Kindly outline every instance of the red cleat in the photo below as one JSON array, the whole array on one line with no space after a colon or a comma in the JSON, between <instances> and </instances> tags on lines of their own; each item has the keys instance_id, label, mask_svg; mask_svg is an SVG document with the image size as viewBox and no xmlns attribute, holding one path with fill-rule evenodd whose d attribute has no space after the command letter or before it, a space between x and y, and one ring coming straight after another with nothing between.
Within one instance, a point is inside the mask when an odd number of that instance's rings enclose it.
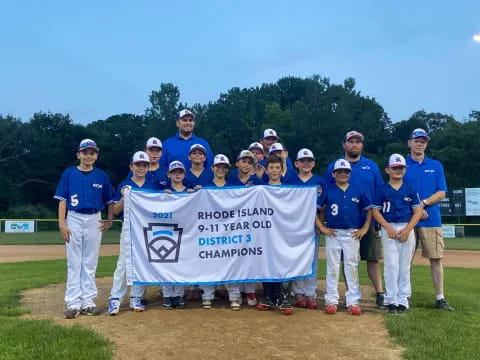
<instances>
[{"instance_id":1,"label":"red cleat","mask_svg":"<svg viewBox=\"0 0 480 360\"><path fill-rule=\"evenodd\" d=\"M352 315L361 315L362 313L362 311L359 305L355 304L356 305L350 305L348 308L348 312Z\"/></svg>"},{"instance_id":2,"label":"red cleat","mask_svg":"<svg viewBox=\"0 0 480 360\"><path fill-rule=\"evenodd\" d=\"M334 304L327 304L324 310L325 313L328 314L335 314L337 310L337 306Z\"/></svg>"},{"instance_id":3,"label":"red cleat","mask_svg":"<svg viewBox=\"0 0 480 360\"><path fill-rule=\"evenodd\" d=\"M306 297L302 294L296 294L295 297L295 306L301 308L306 308L307 306L307 301Z\"/></svg>"}]
</instances>

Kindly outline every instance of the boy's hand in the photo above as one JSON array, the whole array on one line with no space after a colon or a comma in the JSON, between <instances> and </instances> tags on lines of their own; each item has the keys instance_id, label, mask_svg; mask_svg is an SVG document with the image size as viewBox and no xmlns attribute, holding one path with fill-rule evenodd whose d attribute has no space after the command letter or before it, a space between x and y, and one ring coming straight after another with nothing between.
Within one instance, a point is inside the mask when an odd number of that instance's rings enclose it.
<instances>
[{"instance_id":1,"label":"boy's hand","mask_svg":"<svg viewBox=\"0 0 480 360\"><path fill-rule=\"evenodd\" d=\"M386 230L389 237L389 238L393 239L397 239L398 238L398 234L397 233L391 225L389 223L388 227L383 228Z\"/></svg>"},{"instance_id":2,"label":"boy's hand","mask_svg":"<svg viewBox=\"0 0 480 360\"><path fill-rule=\"evenodd\" d=\"M321 231L327 236L333 237L336 236L336 233L334 229L328 228L326 228Z\"/></svg>"},{"instance_id":3,"label":"boy's hand","mask_svg":"<svg viewBox=\"0 0 480 360\"><path fill-rule=\"evenodd\" d=\"M62 239L67 243L71 242L70 241L70 238L71 232L69 228L64 224L60 224L59 227L59 228L61 235Z\"/></svg>"},{"instance_id":4,"label":"boy's hand","mask_svg":"<svg viewBox=\"0 0 480 360\"><path fill-rule=\"evenodd\" d=\"M202 185L196 185L194 188L195 192L197 190L200 190L202 187Z\"/></svg>"},{"instance_id":5,"label":"boy's hand","mask_svg":"<svg viewBox=\"0 0 480 360\"><path fill-rule=\"evenodd\" d=\"M404 242L408 240L409 235L410 231L405 231L405 228L400 231L399 231L397 235L397 239L401 242Z\"/></svg>"},{"instance_id":6,"label":"boy's hand","mask_svg":"<svg viewBox=\"0 0 480 360\"><path fill-rule=\"evenodd\" d=\"M165 191L164 189L165 193L170 194L172 194L172 191L169 189L165 189Z\"/></svg>"},{"instance_id":7,"label":"boy's hand","mask_svg":"<svg viewBox=\"0 0 480 360\"><path fill-rule=\"evenodd\" d=\"M103 232L109 229L112 225L112 221L110 220L100 220L100 224L99 228L101 232Z\"/></svg>"},{"instance_id":8,"label":"boy's hand","mask_svg":"<svg viewBox=\"0 0 480 360\"><path fill-rule=\"evenodd\" d=\"M186 190L188 192L186 193L191 193L195 192L195 190L190 188ZM199 185L197 185L201 187L200 188L202 187Z\"/></svg>"},{"instance_id":9,"label":"boy's hand","mask_svg":"<svg viewBox=\"0 0 480 360\"><path fill-rule=\"evenodd\" d=\"M131 189L131 186L127 185L126 185L122 187L121 192L122 196L123 196L126 189Z\"/></svg>"},{"instance_id":10,"label":"boy's hand","mask_svg":"<svg viewBox=\"0 0 480 360\"><path fill-rule=\"evenodd\" d=\"M424 220L428 218L429 217L428 212L424 209L422 209L421 212L422 212L422 216L421 219Z\"/></svg>"},{"instance_id":11,"label":"boy's hand","mask_svg":"<svg viewBox=\"0 0 480 360\"><path fill-rule=\"evenodd\" d=\"M321 185L318 185L317 190L317 194L320 196L322 194L323 190Z\"/></svg>"},{"instance_id":12,"label":"boy's hand","mask_svg":"<svg viewBox=\"0 0 480 360\"><path fill-rule=\"evenodd\" d=\"M368 229L366 229L360 228L362 229L355 230L352 232L352 236L357 240L360 241L363 237L368 231Z\"/></svg>"}]
</instances>

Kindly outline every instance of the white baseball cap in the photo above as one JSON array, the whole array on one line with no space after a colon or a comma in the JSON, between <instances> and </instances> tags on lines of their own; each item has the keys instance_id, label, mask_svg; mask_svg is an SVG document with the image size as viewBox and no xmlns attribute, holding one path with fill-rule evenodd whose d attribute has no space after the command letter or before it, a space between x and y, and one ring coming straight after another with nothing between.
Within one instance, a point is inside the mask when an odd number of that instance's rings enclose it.
<instances>
[{"instance_id":1,"label":"white baseball cap","mask_svg":"<svg viewBox=\"0 0 480 360\"><path fill-rule=\"evenodd\" d=\"M169 172L175 169L183 169L184 173L185 171L185 167L183 163L179 161L171 161L169 165L168 172Z\"/></svg>"},{"instance_id":2,"label":"white baseball cap","mask_svg":"<svg viewBox=\"0 0 480 360\"><path fill-rule=\"evenodd\" d=\"M157 147L161 149L162 149L162 143L159 139L155 137L152 137L147 140L146 147L148 149L153 147Z\"/></svg>"},{"instance_id":3,"label":"white baseball cap","mask_svg":"<svg viewBox=\"0 0 480 360\"><path fill-rule=\"evenodd\" d=\"M362 142L364 141L364 137L363 134L357 131L350 131L345 135L344 142L346 142L350 139L354 137L358 137Z\"/></svg>"},{"instance_id":4,"label":"white baseball cap","mask_svg":"<svg viewBox=\"0 0 480 360\"><path fill-rule=\"evenodd\" d=\"M273 144L272 144L269 150L269 154L273 153L275 151L283 151L287 149L280 143L275 143Z\"/></svg>"},{"instance_id":5,"label":"white baseball cap","mask_svg":"<svg viewBox=\"0 0 480 360\"><path fill-rule=\"evenodd\" d=\"M275 130L273 129L265 129L263 133L263 138L272 137L274 137L278 139L278 136Z\"/></svg>"},{"instance_id":6,"label":"white baseball cap","mask_svg":"<svg viewBox=\"0 0 480 360\"><path fill-rule=\"evenodd\" d=\"M229 166L230 166L230 164L229 160L227 156L223 154L219 154L215 156L214 159L213 165L221 164L225 164Z\"/></svg>"},{"instance_id":7,"label":"white baseball cap","mask_svg":"<svg viewBox=\"0 0 480 360\"><path fill-rule=\"evenodd\" d=\"M257 142L254 142L249 145L248 150L255 149L253 148L260 149L262 151L264 151L263 145L261 143Z\"/></svg>"},{"instance_id":8,"label":"white baseball cap","mask_svg":"<svg viewBox=\"0 0 480 360\"><path fill-rule=\"evenodd\" d=\"M335 171L341 169L345 169L351 171L351 166L349 162L347 160L343 159L339 159L335 162L333 171Z\"/></svg>"},{"instance_id":9,"label":"white baseball cap","mask_svg":"<svg viewBox=\"0 0 480 360\"><path fill-rule=\"evenodd\" d=\"M131 160L131 164L139 163L140 162L144 162L149 163L150 161L149 157L147 153L143 151L138 151L134 153Z\"/></svg>"},{"instance_id":10,"label":"white baseball cap","mask_svg":"<svg viewBox=\"0 0 480 360\"><path fill-rule=\"evenodd\" d=\"M239 160L243 158L249 157L250 158L254 159L254 156L252 152L248 150L242 150L239 154L237 158L237 160Z\"/></svg>"},{"instance_id":11,"label":"white baseball cap","mask_svg":"<svg viewBox=\"0 0 480 360\"><path fill-rule=\"evenodd\" d=\"M191 116L193 120L194 118L195 120L195 114L191 111L187 109L184 109L179 112L178 119L179 120L186 116Z\"/></svg>"},{"instance_id":12,"label":"white baseball cap","mask_svg":"<svg viewBox=\"0 0 480 360\"><path fill-rule=\"evenodd\" d=\"M389 159L388 166L389 168L396 167L406 167L406 161L404 157L402 155L398 154L394 153L396 154L392 154Z\"/></svg>"},{"instance_id":13,"label":"white baseball cap","mask_svg":"<svg viewBox=\"0 0 480 360\"><path fill-rule=\"evenodd\" d=\"M80 141L77 152L90 148L95 149L98 153L99 149L95 141L90 139L84 139Z\"/></svg>"},{"instance_id":14,"label":"white baseball cap","mask_svg":"<svg viewBox=\"0 0 480 360\"><path fill-rule=\"evenodd\" d=\"M312 151L306 148L304 148L298 151L296 160L298 160L306 158L310 158L314 160L315 160L315 158Z\"/></svg>"},{"instance_id":15,"label":"white baseball cap","mask_svg":"<svg viewBox=\"0 0 480 360\"><path fill-rule=\"evenodd\" d=\"M190 154L195 150L199 150L203 151L203 152L206 156L207 151L205 147L203 145L199 144L195 144L190 147L189 154Z\"/></svg>"}]
</instances>

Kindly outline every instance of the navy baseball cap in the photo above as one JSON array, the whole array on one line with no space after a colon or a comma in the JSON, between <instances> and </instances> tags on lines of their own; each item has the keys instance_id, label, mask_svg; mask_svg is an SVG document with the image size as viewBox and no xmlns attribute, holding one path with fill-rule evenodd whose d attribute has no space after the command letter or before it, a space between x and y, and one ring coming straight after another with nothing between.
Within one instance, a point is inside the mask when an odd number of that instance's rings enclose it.
<instances>
[{"instance_id":1,"label":"navy baseball cap","mask_svg":"<svg viewBox=\"0 0 480 360\"><path fill-rule=\"evenodd\" d=\"M88 149L90 148L96 150L98 153L99 149L95 141L90 139L85 139L81 140L80 144L79 144L77 152Z\"/></svg>"},{"instance_id":2,"label":"navy baseball cap","mask_svg":"<svg viewBox=\"0 0 480 360\"><path fill-rule=\"evenodd\" d=\"M413 131L410 136L410 139L413 139L422 137L428 139L426 140L430 140L430 138L428 134L424 129L418 128L414 130Z\"/></svg>"}]
</instances>

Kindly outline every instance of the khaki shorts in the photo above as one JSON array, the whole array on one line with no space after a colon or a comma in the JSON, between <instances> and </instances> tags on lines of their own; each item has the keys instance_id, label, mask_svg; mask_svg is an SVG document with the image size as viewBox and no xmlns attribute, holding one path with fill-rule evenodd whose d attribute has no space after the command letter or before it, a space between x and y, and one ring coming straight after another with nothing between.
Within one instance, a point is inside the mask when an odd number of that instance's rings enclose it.
<instances>
[{"instance_id":1,"label":"khaki shorts","mask_svg":"<svg viewBox=\"0 0 480 360\"><path fill-rule=\"evenodd\" d=\"M360 244L360 257L362 261L377 261L382 259L381 237L374 227L370 227L368 231L365 236L361 239Z\"/></svg>"},{"instance_id":2,"label":"khaki shorts","mask_svg":"<svg viewBox=\"0 0 480 360\"><path fill-rule=\"evenodd\" d=\"M424 227L420 228L415 228L415 234L417 245L421 244L422 248L422 256L431 259L440 259L444 257L444 247L443 232L442 228L438 227Z\"/></svg>"}]
</instances>

